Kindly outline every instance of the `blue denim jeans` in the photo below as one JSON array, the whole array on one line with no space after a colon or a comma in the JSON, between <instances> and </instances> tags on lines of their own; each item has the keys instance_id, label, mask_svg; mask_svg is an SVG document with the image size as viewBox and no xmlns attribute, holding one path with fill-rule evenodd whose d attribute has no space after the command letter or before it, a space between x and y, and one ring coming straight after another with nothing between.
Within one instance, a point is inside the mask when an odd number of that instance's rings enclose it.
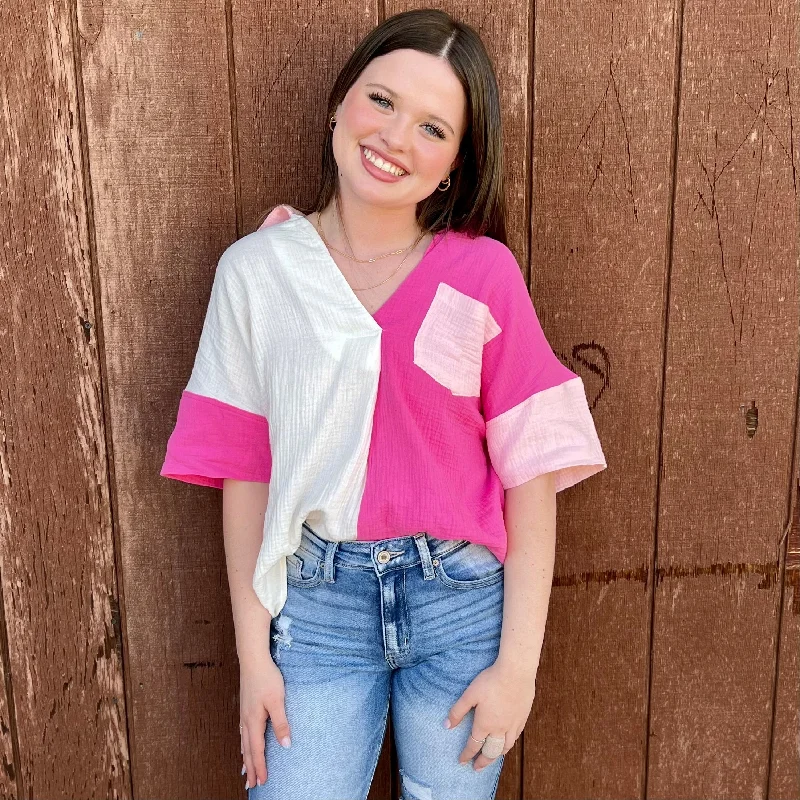
<instances>
[{"instance_id":1,"label":"blue denim jeans","mask_svg":"<svg viewBox=\"0 0 800 800\"><path fill-rule=\"evenodd\" d=\"M284 679L286 713L291 729L291 748L280 746L268 719L265 741L268 781L249 790L249 800L365 800L382 747L387 718L390 711L401 777L402 800L494 800L504 756L499 757L477 773L472 761L460 766L458 759L472 730L474 708L450 731L442 726L449 710L479 672L495 662L499 650L503 604L503 566L485 546L461 540L442 540L423 533L371 542L329 542L320 538L305 523L300 548L288 560L288 600L271 625L271 654Z\"/></svg>"}]
</instances>

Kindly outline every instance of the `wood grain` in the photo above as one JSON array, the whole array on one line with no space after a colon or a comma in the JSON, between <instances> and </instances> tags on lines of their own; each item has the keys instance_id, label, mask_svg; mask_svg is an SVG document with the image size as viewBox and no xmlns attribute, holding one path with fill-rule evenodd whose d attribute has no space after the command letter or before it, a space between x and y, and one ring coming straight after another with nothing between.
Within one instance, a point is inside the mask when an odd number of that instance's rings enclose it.
<instances>
[{"instance_id":1,"label":"wood grain","mask_svg":"<svg viewBox=\"0 0 800 800\"><path fill-rule=\"evenodd\" d=\"M654 0L623 6L610 2L589 4L537 2L536 14L531 271L532 299L547 337L564 363L582 377L609 469L559 495L558 540L554 583L534 710L525 733L524 798L568 798L639 797L643 795L649 664L650 624L661 386L664 297L667 268L677 21L672 0Z\"/></svg>"},{"instance_id":2,"label":"wood grain","mask_svg":"<svg viewBox=\"0 0 800 800\"><path fill-rule=\"evenodd\" d=\"M168 437L174 424L180 393L189 378L218 257L236 238L226 21L224 1L170 4L124 0L115 4L79 1L78 5L98 260L105 336L108 394L113 445L128 651L127 668L132 705L129 719L136 796L151 798L228 798L243 793L238 727L238 670L222 540L220 491L171 482L159 476Z\"/></svg>"},{"instance_id":3,"label":"wood grain","mask_svg":"<svg viewBox=\"0 0 800 800\"><path fill-rule=\"evenodd\" d=\"M0 23L4 33L0 47L0 147L4 167L0 172L0 270L4 299L0 320L0 560L2 567L3 641L0 713L0 796L22 798L131 797L131 789L114 550L101 376L102 354L89 225L73 22L68 3L33 0L23 11L7 4L0 7Z\"/></svg>"},{"instance_id":4,"label":"wood grain","mask_svg":"<svg viewBox=\"0 0 800 800\"><path fill-rule=\"evenodd\" d=\"M675 188L658 529L658 565L654 618L648 798L766 797L780 593L777 544L785 523L796 406L797 360L798 224L789 91L795 94L797 2L694 2L684 6L677 167ZM753 402L759 414L755 434L749 436L746 413Z\"/></svg>"}]
</instances>

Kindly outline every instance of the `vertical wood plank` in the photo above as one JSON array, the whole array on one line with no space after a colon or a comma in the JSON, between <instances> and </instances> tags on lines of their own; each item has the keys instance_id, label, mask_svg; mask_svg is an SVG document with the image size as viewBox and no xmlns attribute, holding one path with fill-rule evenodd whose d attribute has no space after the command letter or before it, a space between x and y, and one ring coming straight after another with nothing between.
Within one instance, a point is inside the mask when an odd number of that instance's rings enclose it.
<instances>
[{"instance_id":1,"label":"vertical wood plank","mask_svg":"<svg viewBox=\"0 0 800 800\"><path fill-rule=\"evenodd\" d=\"M75 67L71 5L57 0L31 0L22 11L13 4L0 6L2 94L0 106L0 150L4 167L0 172L0 274L5 301L0 312L0 559L4 627L3 680L0 789L1 796L22 798L131 797L120 635L101 382L100 322L96 312L81 136L80 99ZM17 737L18 753L14 754L10 737Z\"/></svg>"},{"instance_id":2,"label":"vertical wood plank","mask_svg":"<svg viewBox=\"0 0 800 800\"><path fill-rule=\"evenodd\" d=\"M794 503L783 567L784 591L774 719L769 788L767 796L770 800L796 800L800 795L800 701L797 690L800 685L800 480L795 471L792 489Z\"/></svg>"},{"instance_id":3,"label":"vertical wood plank","mask_svg":"<svg viewBox=\"0 0 800 800\"><path fill-rule=\"evenodd\" d=\"M791 460L798 357L797 306L798 229L790 93L796 94L797 41L791 38L797 24L798 4L792 0L686 3L684 13L673 254L671 271L653 649L648 798L764 797L766 793L780 590L776 544L784 527Z\"/></svg>"},{"instance_id":4,"label":"vertical wood plank","mask_svg":"<svg viewBox=\"0 0 800 800\"><path fill-rule=\"evenodd\" d=\"M559 495L557 556L550 610L534 710L525 733L524 798L643 797L652 581L665 284L671 183L677 19L673 0L652 0L623 6L615 2L567 3L539 0L536 4L534 66L535 76L531 269L532 298L546 334L563 362L583 378L609 469Z\"/></svg>"},{"instance_id":5,"label":"vertical wood plank","mask_svg":"<svg viewBox=\"0 0 800 800\"><path fill-rule=\"evenodd\" d=\"M238 727L238 670L223 547L220 492L166 480L158 476L181 393L191 372L218 256L236 237L225 0L185 3L78 0L81 47L104 324L125 598L135 795L148 798L224 798L243 794Z\"/></svg>"}]
</instances>

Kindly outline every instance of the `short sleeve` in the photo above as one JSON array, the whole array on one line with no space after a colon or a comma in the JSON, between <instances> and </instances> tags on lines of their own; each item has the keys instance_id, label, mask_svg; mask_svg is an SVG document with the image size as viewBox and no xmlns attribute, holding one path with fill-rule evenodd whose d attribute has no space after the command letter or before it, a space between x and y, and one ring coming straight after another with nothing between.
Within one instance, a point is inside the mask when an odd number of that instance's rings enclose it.
<instances>
[{"instance_id":1,"label":"short sleeve","mask_svg":"<svg viewBox=\"0 0 800 800\"><path fill-rule=\"evenodd\" d=\"M181 395L175 426L167 444L166 455L160 474L164 477L222 489L224 478L269 483L271 474L271 455L264 399L253 354L247 292L237 271L236 262L225 252L219 260L190 379Z\"/></svg>"},{"instance_id":2,"label":"short sleeve","mask_svg":"<svg viewBox=\"0 0 800 800\"><path fill-rule=\"evenodd\" d=\"M481 378L481 396L486 427L487 447L492 465L505 490L549 472L555 472L556 491L560 491L604 469L606 462L589 408L582 379L557 358L544 335L520 269L511 251L505 246L497 262L488 303L491 314L501 331L484 344Z\"/></svg>"}]
</instances>

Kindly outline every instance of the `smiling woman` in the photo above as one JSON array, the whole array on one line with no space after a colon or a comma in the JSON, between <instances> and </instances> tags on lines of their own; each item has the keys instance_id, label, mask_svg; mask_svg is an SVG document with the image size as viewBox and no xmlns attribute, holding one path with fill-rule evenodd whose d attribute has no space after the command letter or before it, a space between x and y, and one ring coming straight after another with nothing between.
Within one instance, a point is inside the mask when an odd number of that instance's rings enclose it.
<instances>
[{"instance_id":1,"label":"smiling woman","mask_svg":"<svg viewBox=\"0 0 800 800\"><path fill-rule=\"evenodd\" d=\"M220 259L191 377L184 391L161 475L223 489L223 528L240 665L242 753L251 800L366 798L378 758L390 707L405 797L493 799L505 753L514 745L530 712L552 576L556 493L606 467L580 378L557 359L544 336L517 261L505 242L500 107L493 67L475 30L440 11L420 10L394 15L367 35L345 64L329 95L320 187L313 208L301 210L284 203L270 210L257 230L229 246Z\"/></svg>"}]
</instances>

